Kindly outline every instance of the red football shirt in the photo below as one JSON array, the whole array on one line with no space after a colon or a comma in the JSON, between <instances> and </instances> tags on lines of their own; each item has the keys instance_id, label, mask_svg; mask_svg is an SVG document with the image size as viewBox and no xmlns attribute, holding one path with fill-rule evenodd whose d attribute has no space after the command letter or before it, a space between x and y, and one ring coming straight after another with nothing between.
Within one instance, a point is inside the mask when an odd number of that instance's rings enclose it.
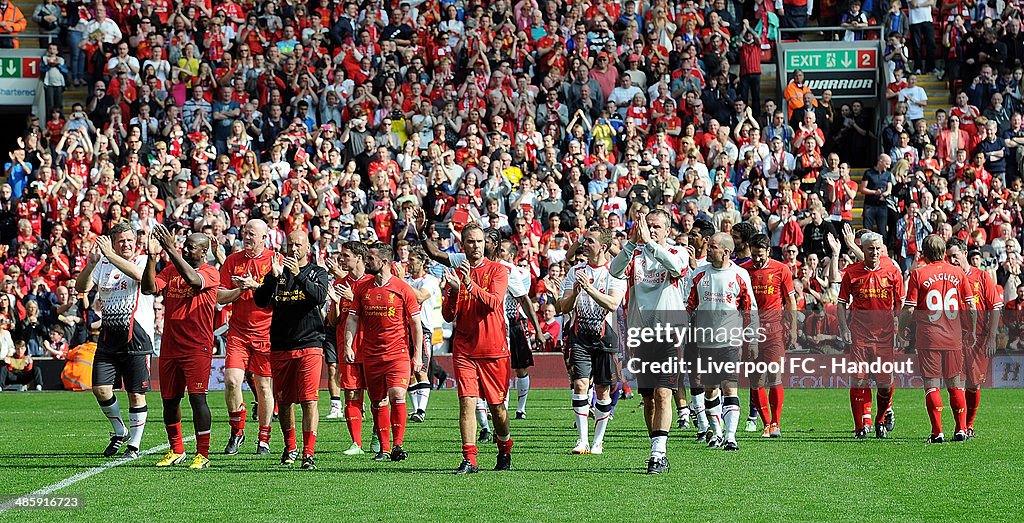
<instances>
[{"instance_id":1,"label":"red football shirt","mask_svg":"<svg viewBox=\"0 0 1024 523\"><path fill-rule=\"evenodd\" d=\"M781 330L785 325L785 319L782 313L785 309L788 297L796 294L792 277L792 273L788 265L770 258L764 267L757 268L752 259L739 265L748 272L758 310L760 323L769 332Z\"/></svg>"},{"instance_id":2,"label":"red football shirt","mask_svg":"<svg viewBox=\"0 0 1024 523\"><path fill-rule=\"evenodd\" d=\"M905 305L916 308L914 319L916 326L916 345L919 350L962 350L962 319L960 313L966 309L968 303L973 303L973 295L967 278L962 269L941 260L916 269L911 272L908 282Z\"/></svg>"},{"instance_id":3,"label":"red football shirt","mask_svg":"<svg viewBox=\"0 0 1024 523\"><path fill-rule=\"evenodd\" d=\"M410 358L411 334L409 328L420 328L420 306L412 287L403 280L393 276L384 284L380 286L373 277L361 293L356 293L349 313L357 317L359 321L361 351L364 361L398 361Z\"/></svg>"},{"instance_id":4,"label":"red football shirt","mask_svg":"<svg viewBox=\"0 0 1024 523\"><path fill-rule=\"evenodd\" d=\"M862 261L847 267L842 279L838 301L851 311L849 326L855 343L862 342L893 344L895 335L894 314L901 306L904 294L903 280L899 269L886 259L881 259L878 268L868 269Z\"/></svg>"},{"instance_id":5,"label":"red football shirt","mask_svg":"<svg viewBox=\"0 0 1024 523\"><path fill-rule=\"evenodd\" d=\"M264 309L255 305L252 290L246 290L232 304L232 314L229 321L229 335L241 337L244 343L255 342L268 342L272 313L272 309ZM220 270L220 279L222 288L230 290L236 288L231 279L232 276L250 276L261 284L266 274L270 272L275 254L271 249L264 249L260 255L251 258L245 251L230 254L225 260Z\"/></svg>"},{"instance_id":6,"label":"red football shirt","mask_svg":"<svg viewBox=\"0 0 1024 523\"><path fill-rule=\"evenodd\" d=\"M504 301L508 286L508 269L499 263L487 260L470 270L471 284L468 289L463 285L456 295L448 286L444 291L442 313L446 321L455 322L452 338L452 354L457 357L476 358L497 358L509 356L507 341L507 329L504 308Z\"/></svg>"},{"instance_id":7,"label":"red football shirt","mask_svg":"<svg viewBox=\"0 0 1024 523\"><path fill-rule=\"evenodd\" d=\"M988 272L974 267L969 267L966 272L968 283L972 292L973 300L978 312L978 320L976 331L978 340L987 340L990 336L989 321L991 312L1003 309L1003 301L997 285Z\"/></svg>"},{"instance_id":8,"label":"red football shirt","mask_svg":"<svg viewBox=\"0 0 1024 523\"><path fill-rule=\"evenodd\" d=\"M338 327L336 330L336 339L337 347L343 351L344 347L345 326L347 321L348 315L352 308L353 302L350 300L343 299L339 304ZM335 282L337 284L342 284L350 287L354 297L361 295L365 292L365 288L373 282L373 276L364 273L360 278L354 278L351 274L347 274L344 278ZM355 361L362 361L362 354L360 349L361 343L361 329L357 329L353 343L353 351L355 354Z\"/></svg>"},{"instance_id":9,"label":"red football shirt","mask_svg":"<svg viewBox=\"0 0 1024 523\"><path fill-rule=\"evenodd\" d=\"M213 266L205 264L196 269L203 281L202 290L198 292L188 284L173 265L169 265L156 276L156 283L158 290L163 292L165 312L161 351L162 357L187 357L198 351L206 349L212 352L214 340L214 316L216 312L218 290L220 283L219 273Z\"/></svg>"}]
</instances>

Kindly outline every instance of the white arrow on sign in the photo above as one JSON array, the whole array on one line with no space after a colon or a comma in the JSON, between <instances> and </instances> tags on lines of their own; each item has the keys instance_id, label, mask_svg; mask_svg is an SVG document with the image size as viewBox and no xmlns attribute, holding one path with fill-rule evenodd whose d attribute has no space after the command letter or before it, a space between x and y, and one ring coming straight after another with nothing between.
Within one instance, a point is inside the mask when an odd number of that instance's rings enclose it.
<instances>
[{"instance_id":1,"label":"white arrow on sign","mask_svg":"<svg viewBox=\"0 0 1024 523\"><path fill-rule=\"evenodd\" d=\"M853 65L854 61L850 59L850 54L848 53L844 53L844 57L841 63L844 68L849 68Z\"/></svg>"},{"instance_id":2,"label":"white arrow on sign","mask_svg":"<svg viewBox=\"0 0 1024 523\"><path fill-rule=\"evenodd\" d=\"M12 76L17 72L17 68L13 60L7 60L7 65L5 68L6 73L11 76Z\"/></svg>"}]
</instances>

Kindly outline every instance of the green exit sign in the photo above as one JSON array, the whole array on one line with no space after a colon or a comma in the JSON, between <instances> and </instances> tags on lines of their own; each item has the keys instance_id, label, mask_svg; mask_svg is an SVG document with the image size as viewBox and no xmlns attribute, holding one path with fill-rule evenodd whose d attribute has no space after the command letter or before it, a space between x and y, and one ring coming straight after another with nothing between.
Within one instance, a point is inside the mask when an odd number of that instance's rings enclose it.
<instances>
[{"instance_id":1,"label":"green exit sign","mask_svg":"<svg viewBox=\"0 0 1024 523\"><path fill-rule=\"evenodd\" d=\"M12 58L8 57L6 58L0 58L0 78L22 78L22 58Z\"/></svg>"},{"instance_id":2,"label":"green exit sign","mask_svg":"<svg viewBox=\"0 0 1024 523\"><path fill-rule=\"evenodd\" d=\"M855 49L839 50L816 49L814 50L794 50L785 52L785 64L787 70L801 69L807 71L824 71L862 69L873 69L877 67L877 49Z\"/></svg>"}]
</instances>

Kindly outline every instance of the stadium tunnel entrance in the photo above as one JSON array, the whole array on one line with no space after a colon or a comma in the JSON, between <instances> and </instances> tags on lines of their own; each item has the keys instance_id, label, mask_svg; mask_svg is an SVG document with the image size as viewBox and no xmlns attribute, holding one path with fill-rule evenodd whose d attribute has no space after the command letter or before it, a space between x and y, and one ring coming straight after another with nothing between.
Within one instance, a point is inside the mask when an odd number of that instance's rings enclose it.
<instances>
[{"instance_id":1,"label":"stadium tunnel entrance","mask_svg":"<svg viewBox=\"0 0 1024 523\"><path fill-rule=\"evenodd\" d=\"M2 160L5 164L10 161L9 153L17 147L17 138L22 136L26 132L30 115L32 115L33 106L0 106L0 152L2 152ZM6 180L6 175L0 175Z\"/></svg>"}]
</instances>

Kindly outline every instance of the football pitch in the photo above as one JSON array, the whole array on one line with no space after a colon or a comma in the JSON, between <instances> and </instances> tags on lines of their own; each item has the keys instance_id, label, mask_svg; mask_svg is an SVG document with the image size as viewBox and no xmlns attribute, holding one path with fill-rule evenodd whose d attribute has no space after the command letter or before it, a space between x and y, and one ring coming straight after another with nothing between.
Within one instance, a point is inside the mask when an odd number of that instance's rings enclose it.
<instances>
[{"instance_id":1,"label":"football pitch","mask_svg":"<svg viewBox=\"0 0 1024 523\"><path fill-rule=\"evenodd\" d=\"M238 456L221 455L228 433L222 393L210 393L214 419L211 469L155 468L166 443L158 394L150 394L149 420L141 449L153 451L132 462L97 469L112 462L99 456L108 441L109 425L89 393L1 393L0 403L0 493L7 498L62 484L52 496L79 496L85 507L79 510L13 509L0 513L0 521L399 521L784 521L1021 521L1024 496L1024 390L984 390L976 425L978 437L965 443L924 444L929 431L922 390L900 389L895 396L896 428L888 440L854 440L847 390L788 390L786 396L781 439L762 439L759 433L739 433L740 452L730 453L693 443L693 430L673 430L667 447L672 471L662 476L643 475L650 450L638 398L621 400L609 427L603 455L570 456L576 438L568 391L532 390L526 420L513 420L513 472L493 473L495 444L480 444L480 474L456 477L450 474L461 460L455 392L450 390L432 392L426 424L409 424L405 444L411 458L401 463L374 463L369 456L343 456L350 442L343 421L321 419L317 443L317 471L279 466L282 445L280 429L275 425L270 457L253 455L257 424L247 423L247 440ZM185 436L192 435L190 410L183 404ZM952 417L945 397L946 438L952 437ZM741 425L748 402L743 391ZM321 396L322 417L328 409L326 397ZM186 441L187 453L194 454L194 441ZM369 442L369 416L363 428Z\"/></svg>"}]
</instances>

